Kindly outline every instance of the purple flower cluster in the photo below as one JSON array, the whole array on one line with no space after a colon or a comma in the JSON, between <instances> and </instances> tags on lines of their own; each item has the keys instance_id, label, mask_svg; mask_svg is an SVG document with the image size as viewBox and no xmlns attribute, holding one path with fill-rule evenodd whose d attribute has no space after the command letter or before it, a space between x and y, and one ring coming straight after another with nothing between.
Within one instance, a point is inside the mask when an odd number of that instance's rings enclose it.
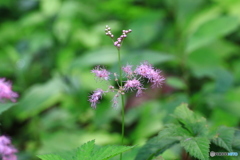
<instances>
[{"instance_id":1,"label":"purple flower cluster","mask_svg":"<svg viewBox=\"0 0 240 160\"><path fill-rule=\"evenodd\" d=\"M12 91L12 86L10 82L6 81L5 82L5 78L0 78L0 102L6 100L4 99L8 99L12 101L12 102L16 102L16 97L17 99L18 95L17 93Z\"/></svg>"},{"instance_id":2,"label":"purple flower cluster","mask_svg":"<svg viewBox=\"0 0 240 160\"><path fill-rule=\"evenodd\" d=\"M90 71L93 73L95 73L95 76L100 79L107 80L109 80L110 71L109 73L106 69L99 67L101 66L98 66L94 69Z\"/></svg>"},{"instance_id":3,"label":"purple flower cluster","mask_svg":"<svg viewBox=\"0 0 240 160\"><path fill-rule=\"evenodd\" d=\"M161 71L157 69L154 69L149 63L145 62L143 63L137 67L135 71L136 73L137 74L143 77L148 79L152 84L152 88L158 87L161 86L161 82L162 83L164 79L165 78L160 75Z\"/></svg>"},{"instance_id":4,"label":"purple flower cluster","mask_svg":"<svg viewBox=\"0 0 240 160\"><path fill-rule=\"evenodd\" d=\"M15 147L11 144L11 140L7 137L3 135L4 136L0 136L0 158L2 158L2 160L17 160L17 156L14 154L17 152L17 148L16 150Z\"/></svg>"},{"instance_id":5,"label":"purple flower cluster","mask_svg":"<svg viewBox=\"0 0 240 160\"><path fill-rule=\"evenodd\" d=\"M125 77L128 79L125 81L123 81L125 85L121 86L119 85L117 75L118 74L114 73L115 79L118 85L118 89L116 89L111 85L109 86L107 91L103 91L102 89L98 89L95 91L93 93L90 97L89 101L91 102L91 105L95 110L97 102L102 98L103 93L106 93L110 91L113 92L117 92L112 101L113 102L113 106L116 107L118 103L118 98L120 94L124 94L126 93L124 92L137 90L136 97L138 97L142 95L144 88L142 83L141 82L144 78L148 80L152 85L151 86L152 88L156 88L161 86L163 81L165 80L163 76L160 74L161 72L160 70L156 69L150 64L148 62L144 62L137 66L136 68L133 72L132 67L133 66L129 65L123 66L122 69L125 73ZM93 74L94 72L96 77L102 79L107 80L111 79L109 77L111 73L104 69L98 66L93 70L92 71Z\"/></svg>"}]
</instances>

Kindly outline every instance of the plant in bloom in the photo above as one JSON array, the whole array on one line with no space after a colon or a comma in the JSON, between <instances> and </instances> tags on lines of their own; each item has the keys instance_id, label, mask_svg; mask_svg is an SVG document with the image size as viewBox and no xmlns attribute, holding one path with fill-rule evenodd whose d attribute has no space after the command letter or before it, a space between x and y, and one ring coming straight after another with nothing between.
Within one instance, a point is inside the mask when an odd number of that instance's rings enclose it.
<instances>
[{"instance_id":1,"label":"plant in bloom","mask_svg":"<svg viewBox=\"0 0 240 160\"><path fill-rule=\"evenodd\" d=\"M0 137L0 158L2 158L2 160L17 160L17 156L14 154L17 153L17 149L11 144L11 140L7 137L3 135L1 136Z\"/></svg>"},{"instance_id":2,"label":"plant in bloom","mask_svg":"<svg viewBox=\"0 0 240 160\"><path fill-rule=\"evenodd\" d=\"M118 97L130 91L137 91L136 93L136 97L138 97L142 95L143 94L143 90L145 90L143 83L144 79L147 79L147 82L150 82L152 88L156 88L161 87L162 84L165 79L164 78L160 73L162 72L158 69L155 69L151 64L146 61L141 63L139 64L141 65L136 66L135 70L133 70L133 66L128 64L125 66L121 67L121 70L125 73L124 78L127 80L121 82L122 78L122 77L120 77L120 84L119 81L119 76L115 73L111 73L105 69L105 68L98 66L94 68L91 72L94 73L96 78L102 80L108 81L109 82L109 86L107 90L98 89L94 91L92 95L90 96L89 101L91 103L91 107L95 109L97 104L104 94L105 93L110 92L114 92L116 93L112 100L113 104L113 108L118 106ZM131 28L128 30L124 30L122 31L122 35L115 41L113 40L114 46L116 46L119 51L120 49L122 41L123 43L124 38L126 38L128 33L132 32ZM106 35L113 39L113 38L114 36L111 32L111 28L107 25L105 30L106 34ZM110 75L112 74L115 78L115 82L117 83L118 87L119 88L113 88L115 87L111 85L110 80ZM121 72L120 75L121 76Z\"/></svg>"},{"instance_id":3,"label":"plant in bloom","mask_svg":"<svg viewBox=\"0 0 240 160\"><path fill-rule=\"evenodd\" d=\"M17 99L18 95L17 93L12 91L12 87L11 83L5 80L5 78L0 78L0 103L2 100L2 102L6 99L8 99L12 101L12 102L16 102L16 97Z\"/></svg>"},{"instance_id":4,"label":"plant in bloom","mask_svg":"<svg viewBox=\"0 0 240 160\"><path fill-rule=\"evenodd\" d=\"M116 107L118 103L117 98L120 94L124 94L127 92L136 90L136 97L137 97L141 96L146 88L142 87L144 86L142 82L143 82L145 78L147 81L151 83L151 88L156 88L161 87L162 84L165 79L160 73L161 73L161 71L152 67L152 65L147 62L144 62L139 65L138 65L134 71L132 71L132 66L128 65L122 67L122 70L126 73L125 77L127 81L123 81L125 85L121 86L118 82L118 78L119 79L116 73L112 73L115 77L115 81L117 82L118 87L116 90L113 85L109 85L108 89L105 91L101 89L98 89L94 91L89 100L91 104L91 107L96 108L96 105L102 97L104 93L111 92L116 92L116 94L113 99L112 102L113 102L113 106ZM95 74L96 78L103 79L107 81L109 81L110 80L109 75L112 74L105 69L103 71L99 66L97 71L95 68L95 72L100 74ZM100 72L107 72L108 76L104 78L102 77L104 76L101 76L106 74Z\"/></svg>"}]
</instances>

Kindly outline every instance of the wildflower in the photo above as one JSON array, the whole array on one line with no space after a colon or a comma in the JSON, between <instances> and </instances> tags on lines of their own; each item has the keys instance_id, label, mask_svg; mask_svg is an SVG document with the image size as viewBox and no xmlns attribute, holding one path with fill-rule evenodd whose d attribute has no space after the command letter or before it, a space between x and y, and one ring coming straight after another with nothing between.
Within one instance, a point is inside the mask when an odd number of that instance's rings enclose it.
<instances>
[{"instance_id":1,"label":"wildflower","mask_svg":"<svg viewBox=\"0 0 240 160\"><path fill-rule=\"evenodd\" d=\"M11 142L9 138L3 135L4 136L0 136L0 154L2 158L2 160L17 160L17 156L14 154L17 152L17 148L16 150L15 148L11 143Z\"/></svg>"},{"instance_id":2,"label":"wildflower","mask_svg":"<svg viewBox=\"0 0 240 160\"><path fill-rule=\"evenodd\" d=\"M148 79L152 84L152 88L159 87L160 87L162 83L165 79L160 74L161 71L153 68L152 65L146 62L144 62L135 69L135 73L143 77Z\"/></svg>"},{"instance_id":3,"label":"wildflower","mask_svg":"<svg viewBox=\"0 0 240 160\"><path fill-rule=\"evenodd\" d=\"M106 69L99 67L101 66L98 66L94 69L90 71L93 73L95 73L95 76L101 79L107 80L111 79L109 77L110 73L110 71L109 73Z\"/></svg>"},{"instance_id":4,"label":"wildflower","mask_svg":"<svg viewBox=\"0 0 240 160\"><path fill-rule=\"evenodd\" d=\"M130 89L137 89L138 90L136 96L136 97L140 97L138 96L142 95L143 92L141 91L145 88L142 87L142 85L139 80L134 79L132 80L127 80L124 86L124 90L126 90L126 91Z\"/></svg>"},{"instance_id":5,"label":"wildflower","mask_svg":"<svg viewBox=\"0 0 240 160\"><path fill-rule=\"evenodd\" d=\"M95 109L96 108L96 104L100 99L100 97L101 99L104 92L102 89L98 89L95 91L94 92L90 97L89 101L91 102L91 107Z\"/></svg>"},{"instance_id":6,"label":"wildflower","mask_svg":"<svg viewBox=\"0 0 240 160\"><path fill-rule=\"evenodd\" d=\"M12 86L10 82L5 81L5 78L0 78L0 101L3 101L4 99L8 99L12 101L12 102L16 102L16 97L17 99L18 95L17 93L12 91Z\"/></svg>"},{"instance_id":7,"label":"wildflower","mask_svg":"<svg viewBox=\"0 0 240 160\"><path fill-rule=\"evenodd\" d=\"M124 86L124 90L128 90L132 88L137 88L141 87L142 84L141 84L139 80L134 79L132 80L127 80Z\"/></svg>"}]
</instances>

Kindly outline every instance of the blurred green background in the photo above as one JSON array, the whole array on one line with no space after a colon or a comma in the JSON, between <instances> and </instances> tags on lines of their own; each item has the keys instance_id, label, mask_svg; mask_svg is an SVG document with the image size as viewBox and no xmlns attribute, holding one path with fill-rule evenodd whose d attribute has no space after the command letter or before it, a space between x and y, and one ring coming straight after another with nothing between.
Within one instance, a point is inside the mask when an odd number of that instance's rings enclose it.
<instances>
[{"instance_id":1,"label":"blurred green background","mask_svg":"<svg viewBox=\"0 0 240 160\"><path fill-rule=\"evenodd\" d=\"M148 138L156 135L163 126L171 121L171 115L176 106L183 102L189 103L191 109L207 118L210 126L217 127L221 125L238 128L240 124L240 41L240 0L234 0L106 0L0 0L0 77L5 77L13 82L13 90L20 94L18 104L1 115L1 134L11 136L14 145L19 149L19 160L36 159L35 155L64 150L69 150L79 146L89 140L95 139L97 144L120 144L121 121L120 110L111 108L112 94L106 95L98 105L97 109L93 110L88 102L88 97L93 90L106 87L105 83L96 82L90 71L95 65L104 65L108 69L114 72L117 68L117 51L109 37L105 36L105 25L109 25L112 29L112 33L117 37L121 34L121 29L130 29L134 31L125 39L122 49L122 63L135 65L146 60L161 70L166 79L165 83L162 88L153 90L148 89L144 97L136 98L134 94L127 94L126 103L126 135L125 144L132 145L143 145ZM169 150L164 153L175 158L181 157L179 153L174 150Z\"/></svg>"}]
</instances>

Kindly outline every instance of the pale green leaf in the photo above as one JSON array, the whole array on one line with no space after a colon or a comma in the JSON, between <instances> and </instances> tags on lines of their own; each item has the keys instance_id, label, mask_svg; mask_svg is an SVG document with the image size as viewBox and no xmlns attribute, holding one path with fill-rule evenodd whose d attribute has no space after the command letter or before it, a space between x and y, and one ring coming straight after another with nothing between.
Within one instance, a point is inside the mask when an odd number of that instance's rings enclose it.
<instances>
[{"instance_id":1,"label":"pale green leaf","mask_svg":"<svg viewBox=\"0 0 240 160\"><path fill-rule=\"evenodd\" d=\"M12 107L13 106L17 104L11 103L0 103L0 114L1 114L5 111Z\"/></svg>"},{"instance_id":2,"label":"pale green leaf","mask_svg":"<svg viewBox=\"0 0 240 160\"><path fill-rule=\"evenodd\" d=\"M230 33L236 29L238 27L239 23L238 18L233 16L221 16L223 17L218 17L214 19L208 21L200 26L199 27L196 31L196 32L192 34L188 40L187 48L187 52L191 52L196 49L203 46L208 44L217 39Z\"/></svg>"},{"instance_id":3,"label":"pale green leaf","mask_svg":"<svg viewBox=\"0 0 240 160\"><path fill-rule=\"evenodd\" d=\"M214 136L212 140L216 145L221 147L225 149L230 152L232 151L232 143L234 135L235 130L234 129L229 127L221 126L217 131L216 135Z\"/></svg>"},{"instance_id":4,"label":"pale green leaf","mask_svg":"<svg viewBox=\"0 0 240 160\"><path fill-rule=\"evenodd\" d=\"M206 135L208 131L207 127L206 120L204 117L200 117L200 116L196 114L187 107L187 104L183 103L175 109L174 114L174 115L179 122L193 135L191 136L202 135Z\"/></svg>"},{"instance_id":5,"label":"pale green leaf","mask_svg":"<svg viewBox=\"0 0 240 160\"><path fill-rule=\"evenodd\" d=\"M37 155L37 157L38 157L42 160L66 160L68 159L64 159L59 156L60 155L51 154L47 154L45 155Z\"/></svg>"},{"instance_id":6,"label":"pale green leaf","mask_svg":"<svg viewBox=\"0 0 240 160\"><path fill-rule=\"evenodd\" d=\"M194 137L186 139L180 141L181 146L184 147L185 150L192 156L197 158L201 160L208 160L209 158L209 147L210 141L205 137Z\"/></svg>"},{"instance_id":7,"label":"pale green leaf","mask_svg":"<svg viewBox=\"0 0 240 160\"><path fill-rule=\"evenodd\" d=\"M133 148L135 146L122 146L110 145L106 145L108 146L96 147L95 148L92 154L90 159L88 160L106 160L120 154L129 150Z\"/></svg>"},{"instance_id":8,"label":"pale green leaf","mask_svg":"<svg viewBox=\"0 0 240 160\"><path fill-rule=\"evenodd\" d=\"M45 83L46 84L36 85L32 86L30 89L26 90L26 91L18 106L14 110L18 118L22 120L34 116L45 109L49 107L61 99L63 94L64 85L60 78L54 78Z\"/></svg>"},{"instance_id":9,"label":"pale green leaf","mask_svg":"<svg viewBox=\"0 0 240 160\"><path fill-rule=\"evenodd\" d=\"M180 89L185 89L187 87L185 83L182 79L175 77L167 77L166 81L166 85L167 84L173 87L173 88Z\"/></svg>"},{"instance_id":10,"label":"pale green leaf","mask_svg":"<svg viewBox=\"0 0 240 160\"><path fill-rule=\"evenodd\" d=\"M139 152L136 157L135 160L149 160L156 156L157 156L162 153L167 149L174 145L175 144L179 142L176 138L170 138L172 137L166 138L160 138L158 136L151 138L139 151Z\"/></svg>"}]
</instances>

